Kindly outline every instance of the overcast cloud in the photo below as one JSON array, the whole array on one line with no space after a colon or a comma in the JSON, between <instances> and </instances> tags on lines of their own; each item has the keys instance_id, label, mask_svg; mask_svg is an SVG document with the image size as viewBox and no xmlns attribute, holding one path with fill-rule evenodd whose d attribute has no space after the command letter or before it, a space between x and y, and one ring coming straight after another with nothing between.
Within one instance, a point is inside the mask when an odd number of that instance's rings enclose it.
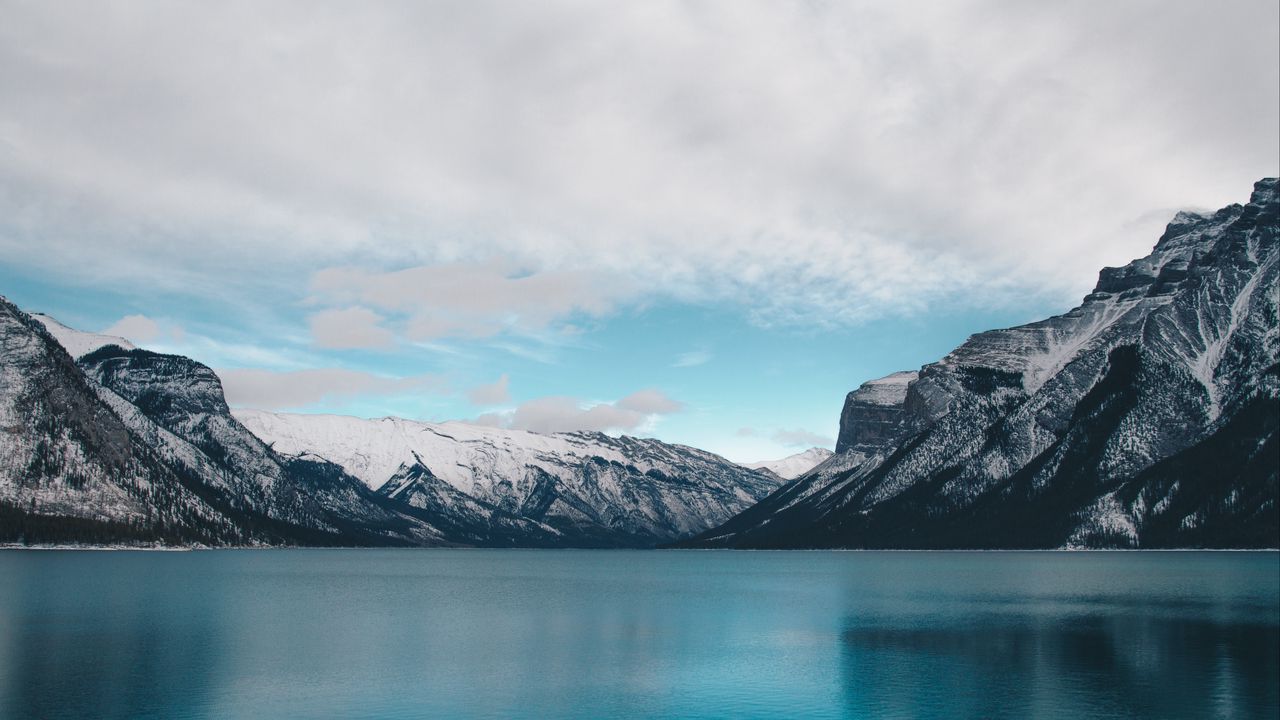
<instances>
[{"instance_id":1,"label":"overcast cloud","mask_svg":"<svg viewBox=\"0 0 1280 720\"><path fill-rule=\"evenodd\" d=\"M1143 254L1176 206L1217 206L1244 199L1253 180L1277 172L1280 21L1275 0L1213 2L865 2L424 3L256 2L2 2L0 32L0 251L9 264L107 283L150 282L193 292L236 292L255 283L291 284L315 303L314 341L323 347L380 346L395 335L418 339L535 329L654 298L738 303L756 322L818 325L926 310L941 301L1004 302L1024 292L1082 294L1100 267ZM388 326L366 315L343 334L326 323L353 308L388 316Z\"/></svg>"},{"instance_id":2,"label":"overcast cloud","mask_svg":"<svg viewBox=\"0 0 1280 720\"><path fill-rule=\"evenodd\" d=\"M0 292L94 328L108 325L158 351L179 352L221 369L230 402L244 406L464 418L529 429L649 432L752 459L830 440L844 393L873 376L933 361L968 333L1067 310L1092 287L1099 268L1146 255L1175 210L1243 203L1256 179L1280 174L1280 7L1276 0L1085 0L1051 3L1016 0L657 0L643 2L460 0L0 1Z\"/></svg>"}]
</instances>

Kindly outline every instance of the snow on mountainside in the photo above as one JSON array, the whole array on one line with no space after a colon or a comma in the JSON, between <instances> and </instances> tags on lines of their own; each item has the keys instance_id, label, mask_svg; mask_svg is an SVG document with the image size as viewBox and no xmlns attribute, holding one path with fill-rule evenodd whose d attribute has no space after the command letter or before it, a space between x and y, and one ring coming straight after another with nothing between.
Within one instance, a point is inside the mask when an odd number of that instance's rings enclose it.
<instances>
[{"instance_id":1,"label":"snow on mountainside","mask_svg":"<svg viewBox=\"0 0 1280 720\"><path fill-rule=\"evenodd\" d=\"M40 313L31 313L30 317L40 322L45 328L73 358L77 358L108 345L115 345L127 350L135 349L135 346L123 337L80 331L69 327L48 315Z\"/></svg>"},{"instance_id":2,"label":"snow on mountainside","mask_svg":"<svg viewBox=\"0 0 1280 720\"><path fill-rule=\"evenodd\" d=\"M1000 547L1275 547L1280 544L1277 429L1280 404L1280 339L1277 288L1280 283L1280 208L1276 178L1258 182L1248 205L1233 205L1211 214L1178 213L1149 255L1119 268L1103 268L1094 291L1068 313L1028 325L976 334L937 363L866 384L849 395L842 415L837 455L736 518L689 543L703 546Z\"/></svg>"},{"instance_id":3,"label":"snow on mountainside","mask_svg":"<svg viewBox=\"0 0 1280 720\"><path fill-rule=\"evenodd\" d=\"M281 456L271 450L230 415L219 380L210 368L186 357L107 345L79 358L78 364L89 378L137 411L136 416L180 439L209 463L213 472L201 478L205 485L226 495L237 508L269 523L283 523L321 534L364 536L366 541L400 541L411 544L443 541L437 529L416 519L400 516L360 483L337 468Z\"/></svg>"},{"instance_id":4,"label":"snow on mountainside","mask_svg":"<svg viewBox=\"0 0 1280 720\"><path fill-rule=\"evenodd\" d=\"M777 460L764 461L742 464L747 468L767 470L786 480L790 480L810 471L833 455L832 451L823 448L815 447Z\"/></svg>"},{"instance_id":5,"label":"snow on mountainside","mask_svg":"<svg viewBox=\"0 0 1280 720\"><path fill-rule=\"evenodd\" d=\"M781 483L771 474L745 469L711 453L655 440L587 433L544 434L479 426L458 422L430 423L397 418L367 419L328 415L287 414L237 409L234 416L277 451L289 455L312 455L334 462L375 489L421 465L418 482L431 484L412 494L443 507L453 503L478 503L561 534L565 544L645 545L672 540L710 528L764 497ZM399 486L387 495L396 498L409 491ZM439 483L447 484L455 492L442 492Z\"/></svg>"}]
</instances>

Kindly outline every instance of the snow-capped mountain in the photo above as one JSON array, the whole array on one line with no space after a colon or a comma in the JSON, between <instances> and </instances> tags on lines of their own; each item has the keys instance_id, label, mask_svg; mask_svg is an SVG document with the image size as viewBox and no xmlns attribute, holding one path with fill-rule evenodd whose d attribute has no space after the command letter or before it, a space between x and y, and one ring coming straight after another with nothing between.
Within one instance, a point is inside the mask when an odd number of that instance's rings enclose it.
<instances>
[{"instance_id":1,"label":"snow-capped mountain","mask_svg":"<svg viewBox=\"0 0 1280 720\"><path fill-rule=\"evenodd\" d=\"M712 528L775 490L782 481L768 473L743 468L711 453L655 440L590 433L543 434L453 422L431 423L396 418L368 419L341 416L272 413L254 410L234 410L235 417L278 452L290 456L322 458L338 465L387 497L432 510L440 516L478 513L510 530L517 521L534 533L533 544L644 546L670 541Z\"/></svg>"},{"instance_id":2,"label":"snow-capped mountain","mask_svg":"<svg viewBox=\"0 0 1280 720\"><path fill-rule=\"evenodd\" d=\"M808 472L832 456L832 451L817 446L781 459L742 464L746 468L767 470L784 479L790 480Z\"/></svg>"},{"instance_id":3,"label":"snow-capped mountain","mask_svg":"<svg viewBox=\"0 0 1280 720\"><path fill-rule=\"evenodd\" d=\"M1206 214L1179 212L1149 255L1119 268L1103 268L1094 291L1071 312L1032 324L977 334L937 363L867 383L848 396L841 420L838 454L741 515L691 541L691 545L759 547L1277 547L1280 543L1278 412L1280 408L1280 339L1277 289L1280 285L1280 201L1275 178L1257 182L1250 202Z\"/></svg>"},{"instance_id":4,"label":"snow-capped mountain","mask_svg":"<svg viewBox=\"0 0 1280 720\"><path fill-rule=\"evenodd\" d=\"M335 467L317 460L285 457L272 451L233 417L225 401L220 380L210 368L186 357L106 345L79 358L78 365L90 379L128 405L112 400L123 415L135 408L147 422L134 422L135 430L158 447L166 447L170 435L190 446L177 457L189 456L191 449L208 460L213 470L202 478L204 485L224 494L235 508L271 523L285 523L322 533L370 536L369 542L393 537L411 544L448 541L441 532L429 524L402 516L356 480ZM154 432L150 426L157 426L168 435Z\"/></svg>"}]
</instances>

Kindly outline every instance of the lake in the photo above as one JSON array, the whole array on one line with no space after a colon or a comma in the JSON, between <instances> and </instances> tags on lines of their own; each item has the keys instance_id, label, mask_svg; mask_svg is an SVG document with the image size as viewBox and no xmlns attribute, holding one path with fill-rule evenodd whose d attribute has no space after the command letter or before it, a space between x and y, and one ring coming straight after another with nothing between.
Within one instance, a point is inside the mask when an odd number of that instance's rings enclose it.
<instances>
[{"instance_id":1,"label":"lake","mask_svg":"<svg viewBox=\"0 0 1280 720\"><path fill-rule=\"evenodd\" d=\"M0 551L0 716L7 718L281 718L553 717L824 718L1026 717L1275 718L1280 714L1280 561L1278 553L1077 553L388 550L226 550L194 552Z\"/></svg>"}]
</instances>

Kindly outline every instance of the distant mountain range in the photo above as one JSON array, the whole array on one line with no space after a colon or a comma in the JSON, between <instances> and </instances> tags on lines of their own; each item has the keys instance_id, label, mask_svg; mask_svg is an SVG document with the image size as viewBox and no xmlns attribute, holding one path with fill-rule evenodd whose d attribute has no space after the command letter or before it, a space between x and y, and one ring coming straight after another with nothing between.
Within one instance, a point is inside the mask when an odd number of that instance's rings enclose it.
<instances>
[{"instance_id":1,"label":"distant mountain range","mask_svg":"<svg viewBox=\"0 0 1280 720\"><path fill-rule=\"evenodd\" d=\"M654 440L589 433L540 434L462 424L230 410L215 372L192 359L140 350L121 338L78 332L47 316L29 315L0 297L0 543L213 546L300 545L558 547L924 548L1279 547L1280 310L1280 209L1276 178L1259 181L1249 202L1206 214L1179 212L1149 256L1102 272L1093 292L1067 314L1023 326L980 333L934 364L867 382L846 397L835 454L818 447L780 460L741 466L704 451Z\"/></svg>"},{"instance_id":2,"label":"distant mountain range","mask_svg":"<svg viewBox=\"0 0 1280 720\"><path fill-rule=\"evenodd\" d=\"M232 414L276 451L295 458L324 458L378 491L381 498L429 511L460 526L459 516L501 520L511 544L647 546L701 532L743 510L781 485L782 479L770 473L748 469L704 451L654 440L583 432L546 434L478 426L460 422L430 423L394 418L368 420L345 416L271 413L254 410L235 410Z\"/></svg>"},{"instance_id":3,"label":"distant mountain range","mask_svg":"<svg viewBox=\"0 0 1280 720\"><path fill-rule=\"evenodd\" d=\"M1274 177L1256 183L1250 202L1207 214L1178 212L1151 254L1119 268L1103 268L1094 291L1069 313L1027 325L976 334L937 363L866 383L846 397L836 455L721 526L684 543L689 547L1012 548L1280 547L1278 416L1280 412L1280 378L1277 294L1280 290L1280 202Z\"/></svg>"}]
</instances>

